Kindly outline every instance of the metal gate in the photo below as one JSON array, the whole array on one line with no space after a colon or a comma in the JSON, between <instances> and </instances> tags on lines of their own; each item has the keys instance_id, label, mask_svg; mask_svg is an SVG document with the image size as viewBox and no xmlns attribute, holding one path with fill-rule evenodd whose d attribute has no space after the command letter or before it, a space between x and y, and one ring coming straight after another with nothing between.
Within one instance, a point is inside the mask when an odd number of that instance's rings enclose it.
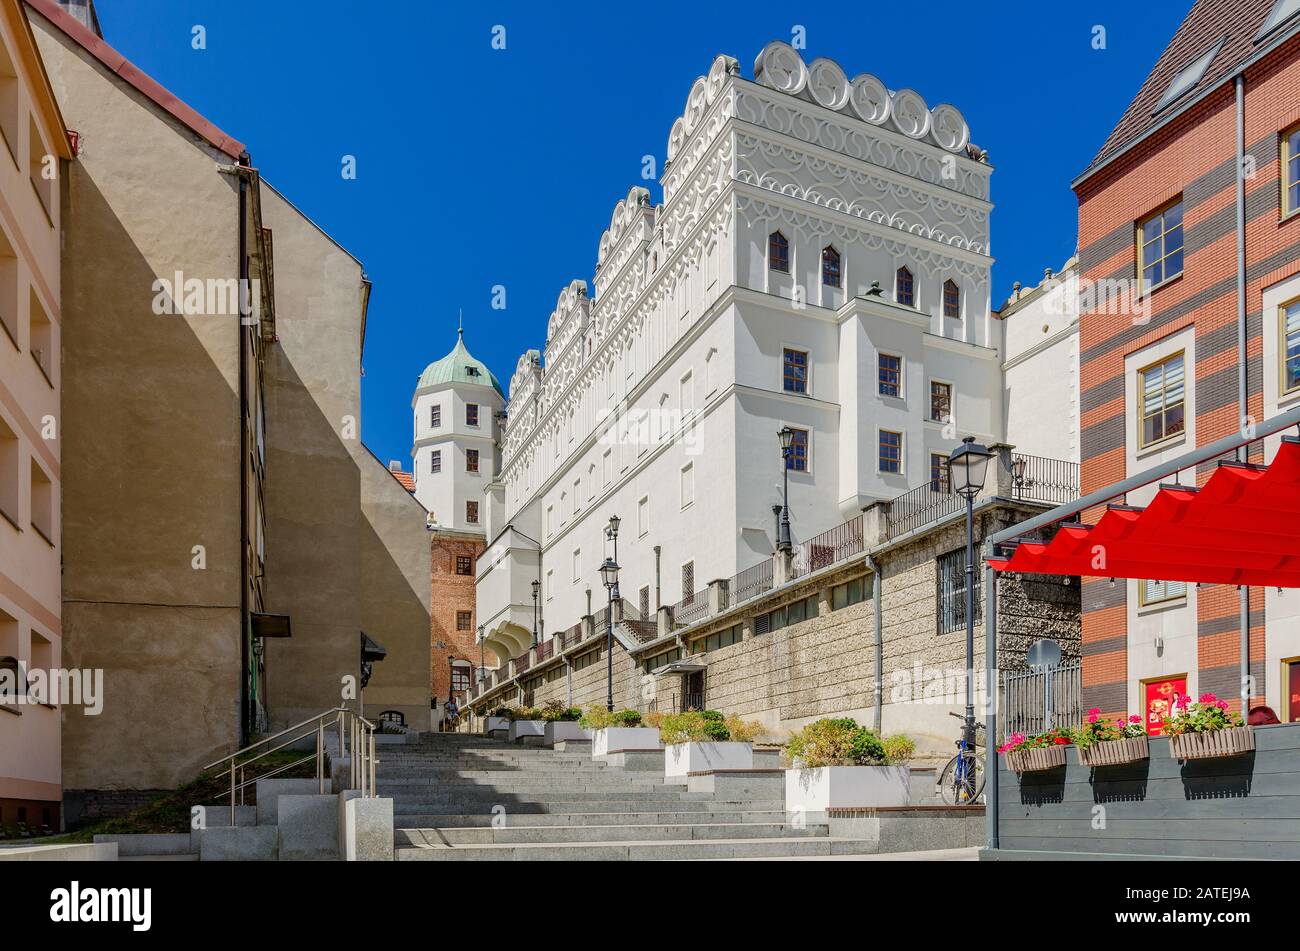
<instances>
[{"instance_id":1,"label":"metal gate","mask_svg":"<svg viewBox=\"0 0 1300 951\"><path fill-rule=\"evenodd\" d=\"M999 743L1004 742L1007 735L1018 732L1031 736L1059 727L1074 727L1080 724L1083 716L1080 660L1048 667L1044 670L1005 671L1001 673L999 704Z\"/></svg>"}]
</instances>

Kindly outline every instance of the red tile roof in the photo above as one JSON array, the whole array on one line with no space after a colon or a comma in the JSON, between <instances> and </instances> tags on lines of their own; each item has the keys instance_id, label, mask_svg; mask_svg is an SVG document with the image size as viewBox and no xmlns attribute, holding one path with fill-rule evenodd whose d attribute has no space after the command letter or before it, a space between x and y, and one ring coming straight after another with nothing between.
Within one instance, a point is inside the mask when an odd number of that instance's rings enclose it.
<instances>
[{"instance_id":1,"label":"red tile roof","mask_svg":"<svg viewBox=\"0 0 1300 951\"><path fill-rule=\"evenodd\" d=\"M228 135L174 95L133 64L106 42L51 0L24 0L30 7L48 20L62 32L98 59L103 65L193 132L231 158L238 159L246 150L244 144Z\"/></svg>"},{"instance_id":2,"label":"red tile roof","mask_svg":"<svg viewBox=\"0 0 1300 951\"><path fill-rule=\"evenodd\" d=\"M1080 179L1116 154L1135 139L1161 124L1177 107L1171 106L1156 114L1155 110L1175 76L1223 39L1222 45L1198 81L1184 99L1213 88L1229 78L1265 44L1255 44L1255 37L1274 6L1276 0L1197 0L1097 155ZM1283 35L1289 30L1281 30L1276 35Z\"/></svg>"},{"instance_id":3,"label":"red tile roof","mask_svg":"<svg viewBox=\"0 0 1300 951\"><path fill-rule=\"evenodd\" d=\"M410 493L414 493L415 489L415 482L412 474L404 471L395 471L389 469L390 474Z\"/></svg>"}]
</instances>

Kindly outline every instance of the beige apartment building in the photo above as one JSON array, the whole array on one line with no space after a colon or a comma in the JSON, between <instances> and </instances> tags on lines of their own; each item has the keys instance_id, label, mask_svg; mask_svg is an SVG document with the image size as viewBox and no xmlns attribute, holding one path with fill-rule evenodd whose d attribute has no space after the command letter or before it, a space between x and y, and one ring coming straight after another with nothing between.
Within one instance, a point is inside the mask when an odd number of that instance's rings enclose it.
<instances>
[{"instance_id":1,"label":"beige apartment building","mask_svg":"<svg viewBox=\"0 0 1300 951\"><path fill-rule=\"evenodd\" d=\"M104 670L103 713L65 718L62 749L68 822L119 812L151 790L173 788L256 733L279 729L343 704L375 714L396 709L416 724L429 710L429 549L422 509L361 443L359 378L370 286L361 264L261 178L244 145L195 112L124 58L100 36L92 4L27 0L32 27L63 113L86 146L64 182L64 469L63 499L65 664ZM362 633L387 648L360 694Z\"/></svg>"},{"instance_id":2,"label":"beige apartment building","mask_svg":"<svg viewBox=\"0 0 1300 951\"><path fill-rule=\"evenodd\" d=\"M0 0L0 137L6 147L0 151L0 385L0 679L0 835L20 829L58 828L62 795L59 711L56 698L37 688L27 691L28 674L59 666L63 633L60 586L61 384L64 372L58 359L64 320L61 307L59 183L72 156L68 134L19 0Z\"/></svg>"}]
</instances>

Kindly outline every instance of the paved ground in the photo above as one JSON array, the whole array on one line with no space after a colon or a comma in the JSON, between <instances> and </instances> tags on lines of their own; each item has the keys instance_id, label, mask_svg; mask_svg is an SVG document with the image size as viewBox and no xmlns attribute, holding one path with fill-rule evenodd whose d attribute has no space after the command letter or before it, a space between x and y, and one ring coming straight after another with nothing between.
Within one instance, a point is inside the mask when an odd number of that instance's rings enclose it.
<instances>
[{"instance_id":1,"label":"paved ground","mask_svg":"<svg viewBox=\"0 0 1300 951\"><path fill-rule=\"evenodd\" d=\"M844 855L777 858L734 859L720 859L711 861L978 861L979 847L895 853L882 853L863 855Z\"/></svg>"}]
</instances>

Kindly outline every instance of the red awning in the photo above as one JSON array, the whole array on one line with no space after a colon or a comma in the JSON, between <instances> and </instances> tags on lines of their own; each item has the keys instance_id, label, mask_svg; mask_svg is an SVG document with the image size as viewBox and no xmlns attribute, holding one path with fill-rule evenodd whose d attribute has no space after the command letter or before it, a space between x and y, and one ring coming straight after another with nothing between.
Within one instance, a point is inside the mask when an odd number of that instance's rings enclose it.
<instances>
[{"instance_id":1,"label":"red awning","mask_svg":"<svg viewBox=\"0 0 1300 951\"><path fill-rule=\"evenodd\" d=\"M1202 488L1162 484L1152 502L1144 508L1111 504L1095 526L1063 522L1050 543L1019 541L1010 557L991 559L989 564L997 571L1284 587L1300 587L1300 439L1285 436L1275 459L1267 466L1222 461Z\"/></svg>"}]
</instances>

